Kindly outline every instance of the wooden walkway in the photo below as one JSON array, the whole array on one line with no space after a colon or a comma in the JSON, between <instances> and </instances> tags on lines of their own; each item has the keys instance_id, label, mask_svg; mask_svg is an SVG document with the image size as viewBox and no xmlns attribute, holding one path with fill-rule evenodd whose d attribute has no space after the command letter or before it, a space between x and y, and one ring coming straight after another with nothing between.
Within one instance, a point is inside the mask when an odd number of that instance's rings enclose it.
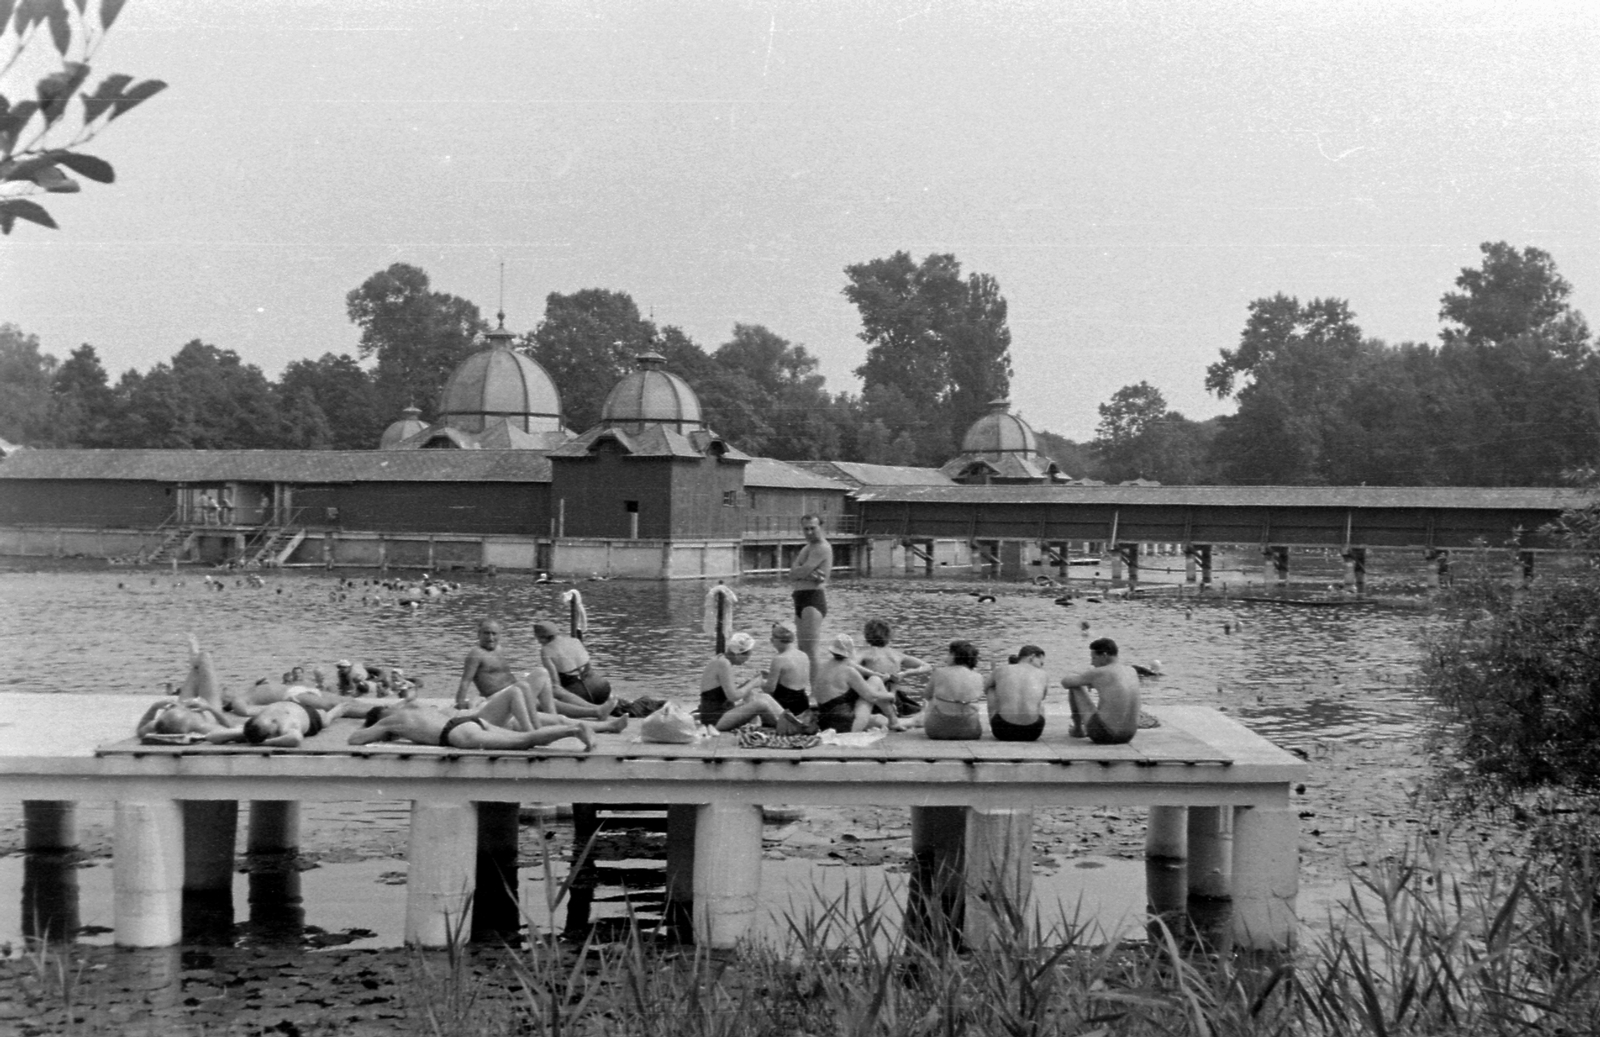
<instances>
[{"instance_id":1,"label":"wooden walkway","mask_svg":"<svg viewBox=\"0 0 1600 1037\"><path fill-rule=\"evenodd\" d=\"M912 810L914 849L963 861L969 890L1002 885L1011 895L1026 895L1031 867L1032 809L1077 805L1150 805L1152 855L1189 856L1192 891L1232 898L1235 938L1251 946L1282 947L1294 939L1298 828L1288 793L1307 765L1213 709L1170 706L1152 710L1162 722L1124 746L1099 746L1066 737L1063 719L1055 716L1037 743L931 741L919 731L896 733L863 747L825 745L806 750L742 749L731 734L689 746L645 744L631 731L602 737L589 754L572 742L529 752L469 751L395 743L353 747L344 742L356 721L340 720L297 751L247 746L147 746L130 739L102 745L92 755L28 754L22 732L0 741L0 797L32 803L115 802L115 913L118 944L155 947L178 942L181 892L194 886L196 864L211 821L196 825L198 803L213 811L251 800L251 842L295 843L293 804L306 801L409 800L412 804L406 931L407 942L439 946L473 890L480 804L559 803L648 803L669 807L669 885L674 868L692 890L697 934L714 946L731 946L749 929L759 904L761 805L904 805ZM227 858L213 870L231 872L234 828L212 853Z\"/></svg>"}]
</instances>

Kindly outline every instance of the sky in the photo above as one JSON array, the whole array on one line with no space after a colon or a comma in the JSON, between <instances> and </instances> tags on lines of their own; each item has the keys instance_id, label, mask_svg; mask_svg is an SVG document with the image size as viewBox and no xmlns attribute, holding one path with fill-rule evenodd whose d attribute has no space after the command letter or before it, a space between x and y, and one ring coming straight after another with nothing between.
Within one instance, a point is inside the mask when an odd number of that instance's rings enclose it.
<instances>
[{"instance_id":1,"label":"sky","mask_svg":"<svg viewBox=\"0 0 1600 1037\"><path fill-rule=\"evenodd\" d=\"M1573 305L1600 320L1600 3L1048 2L1044 0L647 2L624 0L130 0L95 61L96 70L165 80L170 87L83 148L114 163L118 183L45 199L61 230L24 224L0 242L0 314L58 357L91 342L113 378L166 360L192 338L235 351L275 379L289 361L357 351L344 297L373 273L404 261L491 316L503 303L509 330L534 329L549 293L602 287L631 294L645 314L714 351L739 323L762 325L816 355L832 391L859 391L860 318L842 294L845 267L895 253L954 253L966 272L992 274L1009 303L1014 408L1036 428L1086 441L1118 388L1149 381L1174 409L1199 420L1234 409L1204 391L1204 368L1237 343L1251 300L1276 294L1347 299L1364 333L1391 342L1437 340L1439 300L1488 240L1546 249L1574 288Z\"/></svg>"}]
</instances>

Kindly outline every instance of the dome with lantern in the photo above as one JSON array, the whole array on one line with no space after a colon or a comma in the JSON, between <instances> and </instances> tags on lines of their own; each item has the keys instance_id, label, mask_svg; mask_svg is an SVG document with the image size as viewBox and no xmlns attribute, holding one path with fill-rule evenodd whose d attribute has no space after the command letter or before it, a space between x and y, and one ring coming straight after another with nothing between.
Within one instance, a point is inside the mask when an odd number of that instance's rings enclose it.
<instances>
[{"instance_id":1,"label":"dome with lantern","mask_svg":"<svg viewBox=\"0 0 1600 1037\"><path fill-rule=\"evenodd\" d=\"M1011 412L1009 399L996 399L989 404L989 411L972 424L963 437L960 454L939 469L952 480L962 483L1037 483L1065 481L1063 473L1053 459L1039 451L1037 435L1025 420Z\"/></svg>"},{"instance_id":2,"label":"dome with lantern","mask_svg":"<svg viewBox=\"0 0 1600 1037\"><path fill-rule=\"evenodd\" d=\"M666 358L652 351L636 358L637 368L625 376L614 386L603 404L600 422L602 426L636 433L648 425L662 425L682 434L705 428L698 396L683 378L665 369Z\"/></svg>"}]
</instances>

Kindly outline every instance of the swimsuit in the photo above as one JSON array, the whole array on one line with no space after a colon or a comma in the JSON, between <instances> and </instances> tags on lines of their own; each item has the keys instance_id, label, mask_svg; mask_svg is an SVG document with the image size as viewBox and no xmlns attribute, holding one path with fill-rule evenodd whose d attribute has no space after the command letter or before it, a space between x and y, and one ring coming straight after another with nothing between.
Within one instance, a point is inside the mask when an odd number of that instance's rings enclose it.
<instances>
[{"instance_id":1,"label":"swimsuit","mask_svg":"<svg viewBox=\"0 0 1600 1037\"><path fill-rule=\"evenodd\" d=\"M297 699L293 699L294 704L299 705L307 714L309 725L304 737L310 737L319 733L323 727L322 715L318 710Z\"/></svg>"},{"instance_id":2,"label":"swimsuit","mask_svg":"<svg viewBox=\"0 0 1600 1037\"><path fill-rule=\"evenodd\" d=\"M609 698L611 691L609 681L592 673L590 664L586 662L579 669L565 673L558 673L558 679L563 689L573 692L592 704L599 705L603 703Z\"/></svg>"},{"instance_id":3,"label":"swimsuit","mask_svg":"<svg viewBox=\"0 0 1600 1037\"><path fill-rule=\"evenodd\" d=\"M806 688L795 689L779 684L774 687L771 696L782 708L796 715L806 712L811 706Z\"/></svg>"},{"instance_id":4,"label":"swimsuit","mask_svg":"<svg viewBox=\"0 0 1600 1037\"><path fill-rule=\"evenodd\" d=\"M793 590L793 598L796 617L801 618L804 611L808 607L816 609L824 617L827 613L827 604L825 591L821 588L808 588Z\"/></svg>"},{"instance_id":5,"label":"swimsuit","mask_svg":"<svg viewBox=\"0 0 1600 1037\"><path fill-rule=\"evenodd\" d=\"M1037 717L1033 722L1025 724L1014 723L996 714L990 718L991 729L996 739L1002 741L1024 742L1037 740L1044 729L1045 723L1043 716Z\"/></svg>"},{"instance_id":6,"label":"swimsuit","mask_svg":"<svg viewBox=\"0 0 1600 1037\"><path fill-rule=\"evenodd\" d=\"M841 695L817 706L817 720L820 728L841 733L849 732L854 724L855 704L860 696L853 690L846 690Z\"/></svg>"},{"instance_id":7,"label":"swimsuit","mask_svg":"<svg viewBox=\"0 0 1600 1037\"><path fill-rule=\"evenodd\" d=\"M935 695L925 711L924 730L927 738L939 740L976 740L982 737L982 725L979 716L979 698L966 701L942 698Z\"/></svg>"},{"instance_id":8,"label":"swimsuit","mask_svg":"<svg viewBox=\"0 0 1600 1037\"><path fill-rule=\"evenodd\" d=\"M712 689L706 690L701 693L700 705L697 711L699 719L702 724L714 727L718 724L728 710L732 708L732 704L727 698L722 688L719 686Z\"/></svg>"},{"instance_id":9,"label":"swimsuit","mask_svg":"<svg viewBox=\"0 0 1600 1037\"><path fill-rule=\"evenodd\" d=\"M461 716L451 718L444 723L439 739L439 746L449 748L454 747L450 741L450 735L456 728L469 723L476 723L487 732L487 724L476 716Z\"/></svg>"},{"instance_id":10,"label":"swimsuit","mask_svg":"<svg viewBox=\"0 0 1600 1037\"><path fill-rule=\"evenodd\" d=\"M1134 734L1130 733L1126 736L1119 736L1112 733L1096 713L1088 718L1084 726L1088 738L1095 744L1110 745L1130 743Z\"/></svg>"}]
</instances>

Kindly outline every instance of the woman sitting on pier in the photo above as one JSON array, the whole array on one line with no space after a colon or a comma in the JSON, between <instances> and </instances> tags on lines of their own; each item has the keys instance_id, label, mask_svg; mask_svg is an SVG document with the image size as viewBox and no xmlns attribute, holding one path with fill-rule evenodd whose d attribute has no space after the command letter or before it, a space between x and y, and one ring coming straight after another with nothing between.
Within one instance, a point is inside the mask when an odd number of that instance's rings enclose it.
<instances>
[{"instance_id":1,"label":"woman sitting on pier","mask_svg":"<svg viewBox=\"0 0 1600 1037\"><path fill-rule=\"evenodd\" d=\"M727 639L725 651L709 660L702 672L700 686L701 698L698 713L700 722L721 731L732 731L759 717L765 726L775 726L785 710L772 696L754 688L755 683L764 679L759 672L740 683L736 679L734 670L747 662L754 648L754 640L748 633L736 632Z\"/></svg>"},{"instance_id":2,"label":"woman sitting on pier","mask_svg":"<svg viewBox=\"0 0 1600 1037\"><path fill-rule=\"evenodd\" d=\"M929 683L929 694L924 727L927 738L943 740L977 740L983 736L979 705L983 702L985 681L976 671L979 651L970 641L957 640L950 643L947 664L934 670Z\"/></svg>"}]
</instances>

